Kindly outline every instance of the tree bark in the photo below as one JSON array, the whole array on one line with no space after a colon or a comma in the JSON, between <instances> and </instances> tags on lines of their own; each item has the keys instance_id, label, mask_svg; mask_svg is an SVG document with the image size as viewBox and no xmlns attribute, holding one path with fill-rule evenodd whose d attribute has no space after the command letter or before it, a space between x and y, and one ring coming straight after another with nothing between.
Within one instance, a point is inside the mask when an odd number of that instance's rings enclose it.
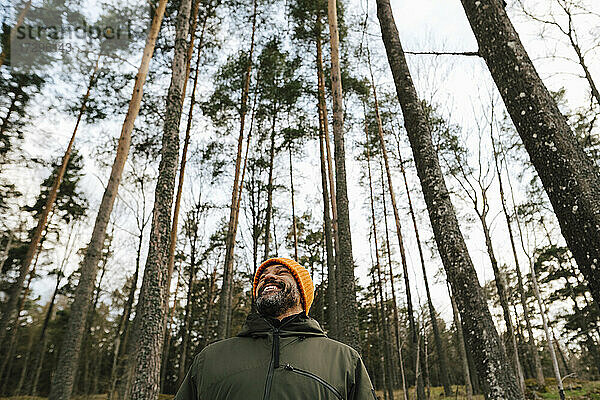
<instances>
[{"instance_id":1,"label":"tree bark","mask_svg":"<svg viewBox=\"0 0 600 400\"><path fill-rule=\"evenodd\" d=\"M522 399L516 378L511 366L508 362L490 314L472 262L467 250L441 170L437 154L433 145L430 131L410 74L388 0L377 0L377 11L384 43L388 57L411 146L435 238L446 273L456 297L468 343L475 359L480 377L484 379L486 396L491 400L502 400Z\"/></svg>"},{"instance_id":2,"label":"tree bark","mask_svg":"<svg viewBox=\"0 0 600 400\"><path fill-rule=\"evenodd\" d=\"M122 129L117 150L110 177L99 208L91 239L82 264L82 272L71 309L68 328L64 337L57 368L53 377L49 400L68 400L71 395L83 331L85 318L89 305L89 299L94 282L109 219L114 203L131 142L131 135L135 119L138 115L144 84L166 6L166 0L161 0L155 12L147 39L141 64L137 74L132 96Z\"/></svg>"},{"instance_id":3,"label":"tree bark","mask_svg":"<svg viewBox=\"0 0 600 400\"><path fill-rule=\"evenodd\" d=\"M96 60L95 65L90 77L86 92L83 98L74 129L62 159L62 162L49 192L43 209L39 217L37 225L34 231L26 253L21 264L18 277L9 295L9 300L4 309L2 318L0 321L0 346L1 346L8 328L17 315L17 305L26 276L29 274L31 264L40 245L43 233L47 225L48 217L53 207L60 186L70 158L75 138L80 122L85 111L87 103L99 66L100 56Z\"/></svg>"},{"instance_id":4,"label":"tree bark","mask_svg":"<svg viewBox=\"0 0 600 400\"><path fill-rule=\"evenodd\" d=\"M164 385L166 380L166 376L167 366L165 365L168 359L170 352L170 348L172 336L170 327L177 304L177 297L180 286L180 276L181 272L179 270L178 273L175 291L173 295L173 306L169 310L165 326L165 331L166 331L164 343L161 356L162 362L161 361L160 378L160 383L159 392L163 392Z\"/></svg>"},{"instance_id":5,"label":"tree bark","mask_svg":"<svg viewBox=\"0 0 600 400\"><path fill-rule=\"evenodd\" d=\"M337 292L339 309L343 309L344 313L339 313L339 339L343 342L360 351L360 342L358 328L356 296L354 277L354 262L352 252L352 246L346 180L343 115L343 103L341 73L339 59L339 42L336 0L328 0L328 17L331 46L331 77L333 104L333 126L335 153L336 197L338 242L339 252L337 252L336 277L341 284Z\"/></svg>"},{"instance_id":6,"label":"tree bark","mask_svg":"<svg viewBox=\"0 0 600 400\"><path fill-rule=\"evenodd\" d=\"M182 108L183 87L187 79L186 70L188 45L187 40L190 24L191 0L182 0L177 14L174 56L173 56L171 81L167 96L166 111L163 133L161 157L158 173L149 248L136 315L139 320L139 335L137 335L136 360L134 367L134 377L128 397L134 400L157 399L160 385L161 357L165 331L165 323L167 316L171 271L168 263L169 255L172 209L179 152L179 132Z\"/></svg>"},{"instance_id":7,"label":"tree bark","mask_svg":"<svg viewBox=\"0 0 600 400\"><path fill-rule=\"evenodd\" d=\"M562 233L578 264L579 268L588 281L593 298L600 303L600 275L597 271L600 254L600 173L578 142L552 97L537 73L501 3L494 0L461 0L467 16L479 45L479 52L487 64L511 117L547 193L560 224Z\"/></svg>"},{"instance_id":8,"label":"tree bark","mask_svg":"<svg viewBox=\"0 0 600 400\"><path fill-rule=\"evenodd\" d=\"M325 90L320 31L316 41L316 56L318 87L319 134L321 163L321 168L325 229L325 235L327 256L328 284L327 288L329 336L333 338L338 338L337 296L336 292L337 282L335 269L336 267L336 252L335 252L337 240L334 230L334 222L330 217L330 205L333 215L336 215L334 186L333 181L331 163L330 157L325 152L325 143L329 149L328 142L329 133L328 128L327 108L325 96ZM320 28L320 16L318 16L318 23ZM331 194L331 203L330 201L329 194ZM328 190L328 182L330 186Z\"/></svg>"},{"instance_id":9,"label":"tree bark","mask_svg":"<svg viewBox=\"0 0 600 400\"><path fill-rule=\"evenodd\" d=\"M226 247L224 267L223 280L219 301L219 314L217 331L218 339L223 339L228 336L230 323L232 294L234 253L237 230L237 221L239 210L237 206L239 203L238 198L242 193L238 193L241 158L243 142L247 100L248 96L252 68L255 39L257 12L257 0L253 0L253 6L252 31L248 63L243 91L242 92L240 111L240 131L239 135L232 193L228 229L226 239Z\"/></svg>"}]
</instances>

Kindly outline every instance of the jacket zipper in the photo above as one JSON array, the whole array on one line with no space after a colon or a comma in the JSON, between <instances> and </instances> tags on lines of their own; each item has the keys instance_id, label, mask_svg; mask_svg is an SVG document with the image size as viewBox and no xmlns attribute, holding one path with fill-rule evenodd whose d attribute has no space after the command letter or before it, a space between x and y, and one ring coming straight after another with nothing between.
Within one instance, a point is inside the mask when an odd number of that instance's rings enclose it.
<instances>
[{"instance_id":1,"label":"jacket zipper","mask_svg":"<svg viewBox=\"0 0 600 400\"><path fill-rule=\"evenodd\" d=\"M279 335L280 331L279 328L273 328L273 341L271 357L265 386L265 390L263 400L269 400L273 377L274 369L279 367Z\"/></svg>"},{"instance_id":2,"label":"jacket zipper","mask_svg":"<svg viewBox=\"0 0 600 400\"><path fill-rule=\"evenodd\" d=\"M310 372L294 367L289 364L285 364L284 369L285 369L310 378L320 383L328 389L333 392L338 399L343 400L343 398L339 391L333 386L320 377Z\"/></svg>"}]
</instances>

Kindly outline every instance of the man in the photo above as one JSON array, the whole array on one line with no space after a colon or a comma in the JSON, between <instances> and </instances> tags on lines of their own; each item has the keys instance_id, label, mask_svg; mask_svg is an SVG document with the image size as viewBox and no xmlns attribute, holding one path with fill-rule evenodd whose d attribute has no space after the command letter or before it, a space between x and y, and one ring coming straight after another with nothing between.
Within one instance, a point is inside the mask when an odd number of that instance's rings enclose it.
<instances>
[{"instance_id":1,"label":"man","mask_svg":"<svg viewBox=\"0 0 600 400\"><path fill-rule=\"evenodd\" d=\"M220 341L205 347L196 357L174 400L329 400L375 400L376 396L363 363L357 352L348 346L328 338L315 320L307 316L314 297L314 287L308 271L293 260L284 258L272 258L261 264L257 270L253 282L253 293L256 311L250 313L241 332L236 337Z\"/></svg>"}]
</instances>

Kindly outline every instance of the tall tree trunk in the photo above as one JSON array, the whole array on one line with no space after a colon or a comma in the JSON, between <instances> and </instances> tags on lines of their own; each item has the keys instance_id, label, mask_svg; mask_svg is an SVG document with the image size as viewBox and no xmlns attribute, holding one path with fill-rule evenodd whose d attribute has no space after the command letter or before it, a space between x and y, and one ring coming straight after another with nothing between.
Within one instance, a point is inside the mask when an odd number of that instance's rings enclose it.
<instances>
[{"instance_id":1,"label":"tall tree trunk","mask_svg":"<svg viewBox=\"0 0 600 400\"><path fill-rule=\"evenodd\" d=\"M173 56L171 81L167 96L165 117L159 173L155 193L155 199L148 253L136 316L140 320L133 381L128 397L134 400L153 399L157 398L160 385L161 357L165 331L165 321L167 317L170 281L169 251L172 209L179 152L179 132L182 109L183 87L187 79L186 72L188 43L187 38L189 33L191 0L182 0L177 14L174 56Z\"/></svg>"},{"instance_id":2,"label":"tall tree trunk","mask_svg":"<svg viewBox=\"0 0 600 400\"><path fill-rule=\"evenodd\" d=\"M408 201L409 208L409 212L412 221L420 259L423 276L427 299L429 313L433 331L440 372L440 376L444 390L445 396L452 396L452 391L448 371L448 363L446 353L443 347L437 319L437 315L431 297L427 272L425 266L425 261L416 217L412 203L408 182L401 153L399 137L397 142L398 148L399 166L402 174Z\"/></svg>"},{"instance_id":3,"label":"tall tree trunk","mask_svg":"<svg viewBox=\"0 0 600 400\"><path fill-rule=\"evenodd\" d=\"M394 322L394 330L395 342L398 354L397 355L402 376L402 384L405 400L408 400L408 396L407 387L404 370L404 365L402 357L402 348L404 343L400 341L400 329L399 327L400 323L395 289L394 276L391 257L391 249L387 216L387 209L385 183L383 161L380 157L380 173L382 193L381 200L383 204L383 210L385 234L386 249L388 266L388 271L390 278L390 282L392 298L392 302Z\"/></svg>"},{"instance_id":4,"label":"tall tree trunk","mask_svg":"<svg viewBox=\"0 0 600 400\"><path fill-rule=\"evenodd\" d=\"M276 114L275 111L273 114L271 127L270 138L269 161L267 192L267 205L266 212L265 233L264 254L263 259L265 260L269 258L270 248L270 232L272 221L273 199L273 192L274 188L273 181L275 146L275 136Z\"/></svg>"},{"instance_id":5,"label":"tall tree trunk","mask_svg":"<svg viewBox=\"0 0 600 400\"><path fill-rule=\"evenodd\" d=\"M384 400L388 400L393 394L393 389L391 388L390 371L388 367L388 360L386 360L386 350L380 351L377 357L380 365L382 384L384 396ZM384 314L381 308L383 304L378 300L377 285L374 271L375 267L373 265L370 272L373 289L375 291L374 296L375 302L375 336L381 344L381 334L383 322L382 322ZM384 338L384 347L386 346Z\"/></svg>"},{"instance_id":6,"label":"tall tree trunk","mask_svg":"<svg viewBox=\"0 0 600 400\"><path fill-rule=\"evenodd\" d=\"M165 327L166 332L165 337L161 358L162 359L160 373L160 380L159 393L163 393L164 386L166 381L167 363L170 352L170 347L172 338L170 326L173 319L174 312L177 307L177 297L180 286L180 279L181 271L178 272L175 291L173 295L173 305L168 313L167 320Z\"/></svg>"},{"instance_id":7,"label":"tall tree trunk","mask_svg":"<svg viewBox=\"0 0 600 400\"><path fill-rule=\"evenodd\" d=\"M294 245L294 250L295 260L298 260L298 244L296 224L295 208L294 195L293 172L292 161L292 154L291 145L288 147L289 159L290 182L291 194L292 221L292 226Z\"/></svg>"},{"instance_id":8,"label":"tall tree trunk","mask_svg":"<svg viewBox=\"0 0 600 400\"><path fill-rule=\"evenodd\" d=\"M335 155L336 199L338 244L339 252L337 250L336 277L340 283L339 289L336 293L338 297L338 307L345 311L338 316L339 322L339 340L360 351L360 342L358 328L356 294L354 276L354 263L352 251L352 245L347 193L343 123L343 101L341 75L339 56L339 41L336 0L328 0L328 17L331 46L331 77L333 104L333 124Z\"/></svg>"},{"instance_id":9,"label":"tall tree trunk","mask_svg":"<svg viewBox=\"0 0 600 400\"><path fill-rule=\"evenodd\" d=\"M479 52L487 64L508 111L547 193L560 224L562 233L578 264L579 268L589 283L591 292L596 301L600 303L600 274L596 272L600 256L600 172L585 153L535 69L503 7L502 2L494 0L461 0L467 16L479 45Z\"/></svg>"},{"instance_id":10,"label":"tall tree trunk","mask_svg":"<svg viewBox=\"0 0 600 400\"><path fill-rule=\"evenodd\" d=\"M69 400L73 388L74 376L76 369L83 331L85 318L89 305L89 299L95 279L98 262L100 258L107 227L131 142L131 135L135 119L139 111L143 91L143 87L166 6L166 0L160 0L153 19L146 43L140 67L137 74L132 96L122 129L117 150L110 177L101 202L96 219L91 239L82 264L80 280L75 293L75 299L71 307L69 323L62 345L57 368L53 376L49 400Z\"/></svg>"},{"instance_id":11,"label":"tall tree trunk","mask_svg":"<svg viewBox=\"0 0 600 400\"><path fill-rule=\"evenodd\" d=\"M508 230L517 278L517 286L519 293L519 297L523 312L523 317L526 323L526 328L528 332L528 347L531 358L533 359L537 384L542 389L545 385L545 381L540 359L534 337L529 313L529 309L527 305L527 297L525 291L517 253L509 213L507 209L502 177L495 141L493 135L491 136L496 172L498 179L501 202Z\"/></svg>"},{"instance_id":12,"label":"tall tree trunk","mask_svg":"<svg viewBox=\"0 0 600 400\"><path fill-rule=\"evenodd\" d=\"M480 377L485 380L485 391L489 400L510 400L522 398L514 372L507 360L488 308L472 262L468 253L441 170L427 122L411 78L392 13L389 0L377 0L377 11L384 43L388 57L411 146L435 238L442 261L457 301L468 343L476 362Z\"/></svg>"},{"instance_id":13,"label":"tall tree trunk","mask_svg":"<svg viewBox=\"0 0 600 400\"><path fill-rule=\"evenodd\" d=\"M190 139L191 125L193 114L193 110L195 103L196 91L201 57L201 53L206 24L210 14L209 10L203 22L197 56L195 72L188 116L184 146L180 169L180 174L176 200L175 215L177 216L183 190L183 182L188 150ZM177 387L182 382L185 372L189 335L191 296L195 274L195 249L192 247L192 257L190 278L188 284L188 293L185 314L184 328L183 333L184 337L178 376L178 382ZM171 241L172 253L170 253L170 270L174 262L174 244L173 240L177 238L173 233L176 229L175 217L174 218L172 236ZM196 0L195 12L197 18L199 0ZM192 38L190 42L190 48L192 48L194 34L192 34Z\"/></svg>"},{"instance_id":14,"label":"tall tree trunk","mask_svg":"<svg viewBox=\"0 0 600 400\"><path fill-rule=\"evenodd\" d=\"M82 117L86 109L87 103L99 66L100 56L96 60L94 68L90 76L89 83L81 105L73 132L62 159L62 162L49 192L43 209L39 217L37 225L34 231L26 253L21 263L18 277L9 295L9 299L3 311L3 315L0 321L0 346L1 346L8 328L17 315L17 305L26 276L29 274L31 264L40 245L43 233L47 225L48 217L53 207L56 197L70 158L76 134Z\"/></svg>"},{"instance_id":15,"label":"tall tree trunk","mask_svg":"<svg viewBox=\"0 0 600 400\"><path fill-rule=\"evenodd\" d=\"M187 155L190 139L191 126L195 101L195 94L198 75L198 69L203 42L206 23L208 19L210 11L208 11L205 20L204 18L197 55L197 62L195 71L194 84L190 98L190 105L186 127L186 131L182 153L177 190L173 214L173 218L170 236L168 262L168 279L169 283L174 266L175 252L177 242L178 224L182 193L185 176L185 171L187 160ZM186 62L185 79L181 93L181 109L185 100L186 90L191 68L191 60L193 53L200 0L195 0L191 19L192 25L189 30L190 36L189 44L187 49Z\"/></svg>"},{"instance_id":16,"label":"tall tree trunk","mask_svg":"<svg viewBox=\"0 0 600 400\"><path fill-rule=\"evenodd\" d=\"M370 53L367 48L367 58L375 107L375 113L378 129L378 136L385 168L389 193L393 211L397 237L401 258L407 303L407 311L409 322L409 333L411 340L411 353L413 361L418 359L417 354L418 350L417 339L418 334L415 322L407 263L401 224L393 186L386 146L383 134L383 128L380 115L376 89L371 66ZM417 399L425 399L424 385L421 375L417 375L416 379L417 395Z\"/></svg>"},{"instance_id":17,"label":"tall tree trunk","mask_svg":"<svg viewBox=\"0 0 600 400\"><path fill-rule=\"evenodd\" d=\"M319 137L323 199L325 232L325 236L327 256L327 264L328 278L327 290L329 337L338 338L338 324L337 299L336 290L337 282L335 270L336 266L335 260L336 254L334 250L337 242L336 236L333 231L333 222L330 217L330 206L334 215L336 213L334 196L335 198L333 179L331 172L331 160L325 152L325 144L328 140L329 133L328 129L327 108L325 96L325 90L320 29L320 16L318 16L317 23L319 27L319 33L316 42L316 55L318 86ZM329 196L331 193L331 204ZM330 186L328 190L328 182Z\"/></svg>"},{"instance_id":18,"label":"tall tree trunk","mask_svg":"<svg viewBox=\"0 0 600 400\"><path fill-rule=\"evenodd\" d=\"M176 197L170 245L169 258L169 271L173 271L177 232L178 218L185 174L185 170L190 139L191 128L200 63L206 24L213 8L209 8L203 22L198 48L195 71L188 115L186 130L179 175L179 179ZM189 328L190 298L193 287L195 259L193 260L188 289L188 301L186 305L184 328L183 332L184 338L178 376L178 387L182 379L185 372L187 343L189 337L188 332ZM189 76L190 67L194 41L200 1L196 0L194 4L194 8L192 18L192 26L190 30L191 35L188 50L186 68L186 76ZM182 96L182 102L185 95L186 80ZM165 379L161 379L161 386L164 380Z\"/></svg>"},{"instance_id":19,"label":"tall tree trunk","mask_svg":"<svg viewBox=\"0 0 600 400\"><path fill-rule=\"evenodd\" d=\"M451 300L454 322L457 331L457 335L459 344L459 348L461 357L464 380L465 380L465 389L467 400L472 400L473 396L473 388L472 388L470 372L467 355L464 339L462 326L459 315L457 306L454 297L450 291L450 287L448 286L449 295Z\"/></svg>"},{"instance_id":20,"label":"tall tree trunk","mask_svg":"<svg viewBox=\"0 0 600 400\"><path fill-rule=\"evenodd\" d=\"M379 248L377 238L377 234L374 201L372 178L370 162L369 139L368 125L366 115L366 106L365 109L365 138L366 136L365 146L367 161L367 165L369 184L369 188L371 212L373 235L375 258L375 266L377 273L377 281L373 276L374 284L376 283L380 301L380 316L379 320L383 333L383 337L385 369L385 376L388 378L384 389L387 393L387 398L394 400L392 376L392 365L391 358L392 352L390 344L391 344L389 329L389 325L387 321L387 315L385 303L383 295L382 278L379 255ZM375 297L377 298L377 292Z\"/></svg>"},{"instance_id":21,"label":"tall tree trunk","mask_svg":"<svg viewBox=\"0 0 600 400\"><path fill-rule=\"evenodd\" d=\"M9 45L15 38L19 27L23 24L25 17L31 6L32 0L28 0L19 14L16 21L15 25L11 28L10 32L10 36L8 41ZM0 54L0 68L4 63L7 56L7 49L3 48L2 52Z\"/></svg>"},{"instance_id":22,"label":"tall tree trunk","mask_svg":"<svg viewBox=\"0 0 600 400\"><path fill-rule=\"evenodd\" d=\"M239 180L246 112L246 107L251 76L255 38L257 14L257 0L253 0L252 31L248 63L241 100L240 113L240 131L239 135L232 193L228 229L226 239L226 247L224 267L223 280L219 302L219 314L217 331L218 339L225 339L229 334L232 294L234 253L237 230L237 223L239 211L238 204L238 198L242 194L238 192L239 188L238 180Z\"/></svg>"}]
</instances>

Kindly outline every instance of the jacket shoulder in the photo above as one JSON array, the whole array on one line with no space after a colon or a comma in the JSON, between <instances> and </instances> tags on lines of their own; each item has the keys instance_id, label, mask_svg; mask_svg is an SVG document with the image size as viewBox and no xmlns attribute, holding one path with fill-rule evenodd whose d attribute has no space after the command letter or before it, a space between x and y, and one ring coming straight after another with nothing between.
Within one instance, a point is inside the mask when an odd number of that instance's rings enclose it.
<instances>
[{"instance_id":1,"label":"jacket shoulder","mask_svg":"<svg viewBox=\"0 0 600 400\"><path fill-rule=\"evenodd\" d=\"M354 359L359 358L359 354L355 349L348 345L328 337L323 337L322 340L324 340L327 344L327 345L337 349L339 351L346 353Z\"/></svg>"}]
</instances>

